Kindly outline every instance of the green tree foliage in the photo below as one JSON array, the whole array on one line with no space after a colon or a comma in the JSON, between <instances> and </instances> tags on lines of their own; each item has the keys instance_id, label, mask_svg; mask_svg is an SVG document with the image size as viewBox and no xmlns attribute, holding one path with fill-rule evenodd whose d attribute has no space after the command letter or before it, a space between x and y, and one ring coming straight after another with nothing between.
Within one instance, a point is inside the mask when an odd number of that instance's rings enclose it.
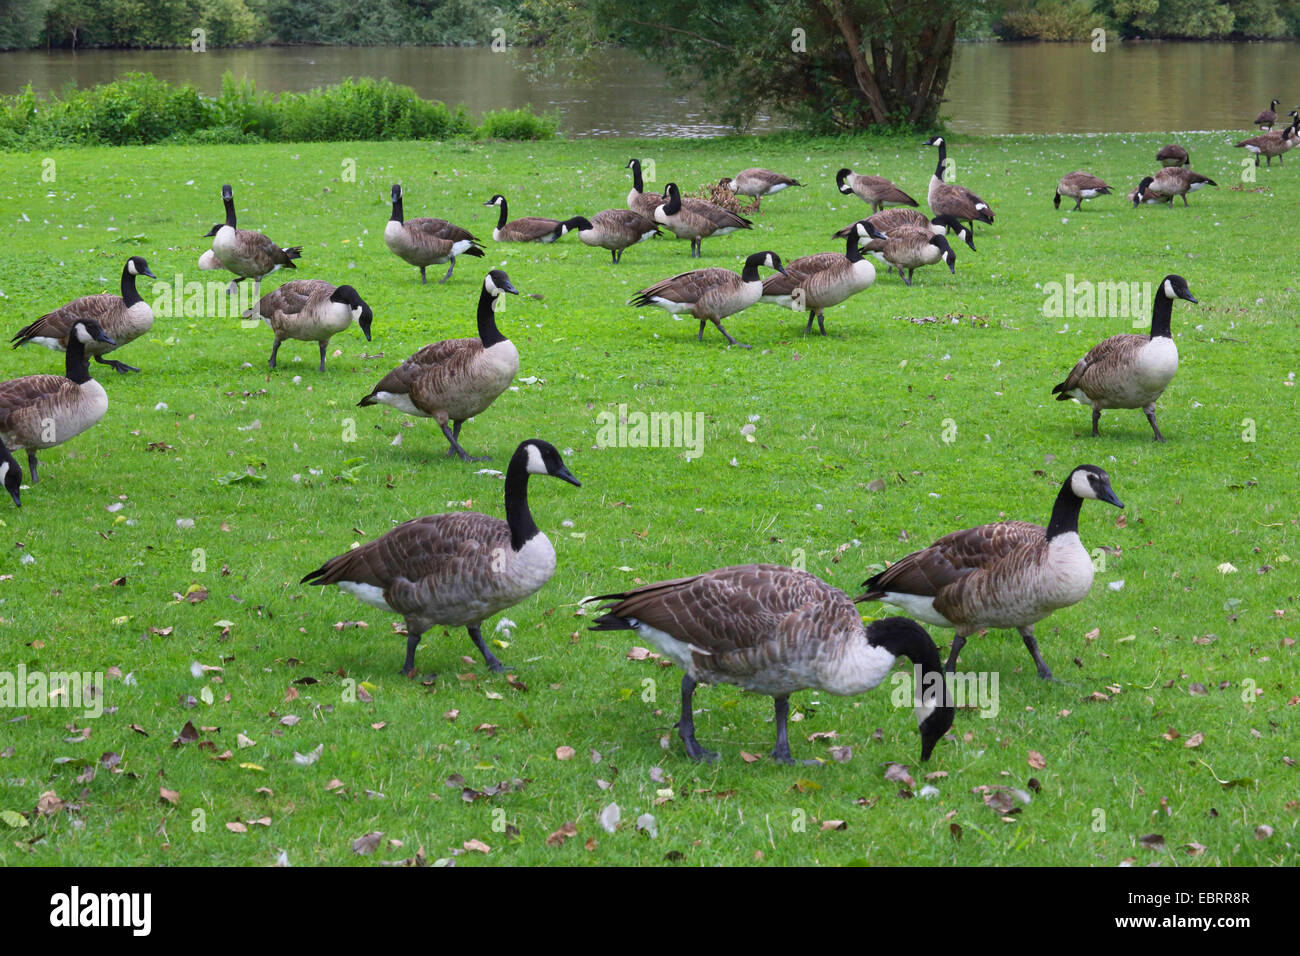
<instances>
[{"instance_id":1,"label":"green tree foliage","mask_svg":"<svg viewBox=\"0 0 1300 956\"><path fill-rule=\"evenodd\" d=\"M887 0L792 0L781 5L741 0L714 0L706 5L689 0L528 0L522 9L531 36L561 60L608 45L620 43L665 66L678 84L703 87L723 118L743 127L760 110L778 111L808 129L820 131L854 130L872 126L918 126L933 123L946 86L960 19L978 7L978 0L932 0L926 3L894 3Z\"/></svg>"},{"instance_id":2,"label":"green tree foliage","mask_svg":"<svg viewBox=\"0 0 1300 956\"><path fill-rule=\"evenodd\" d=\"M35 45L42 31L50 0L0 0L0 50L21 49Z\"/></svg>"}]
</instances>

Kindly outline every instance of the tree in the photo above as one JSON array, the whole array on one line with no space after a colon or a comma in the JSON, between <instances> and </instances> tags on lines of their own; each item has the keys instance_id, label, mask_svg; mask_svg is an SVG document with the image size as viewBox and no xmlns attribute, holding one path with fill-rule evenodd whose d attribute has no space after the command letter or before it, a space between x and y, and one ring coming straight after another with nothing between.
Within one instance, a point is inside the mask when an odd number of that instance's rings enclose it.
<instances>
[{"instance_id":1,"label":"tree","mask_svg":"<svg viewBox=\"0 0 1300 956\"><path fill-rule=\"evenodd\" d=\"M713 0L702 5L694 0L529 0L520 7L531 37L559 59L619 43L666 67L673 81L686 86L702 85L724 119L743 127L763 108L783 113L804 127L819 131L852 130L875 126L924 126L934 123L947 85L960 20L980 7L980 0L931 0L925 3L902 3L889 0Z\"/></svg>"},{"instance_id":2,"label":"tree","mask_svg":"<svg viewBox=\"0 0 1300 956\"><path fill-rule=\"evenodd\" d=\"M0 50L28 48L35 43L43 28L46 12L49 6L49 0L0 0Z\"/></svg>"}]
</instances>

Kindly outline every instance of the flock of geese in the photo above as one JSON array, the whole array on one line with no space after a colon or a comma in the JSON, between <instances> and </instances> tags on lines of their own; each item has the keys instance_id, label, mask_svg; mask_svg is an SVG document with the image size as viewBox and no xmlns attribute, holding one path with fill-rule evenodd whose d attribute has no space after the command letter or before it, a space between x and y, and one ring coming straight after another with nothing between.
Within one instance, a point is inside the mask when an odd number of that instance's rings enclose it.
<instances>
[{"instance_id":1,"label":"flock of geese","mask_svg":"<svg viewBox=\"0 0 1300 956\"><path fill-rule=\"evenodd\" d=\"M805 688L853 695L881 684L899 656L918 664L915 709L924 761L954 722L954 709L944 682L968 638L989 628L1018 630L1042 679L1052 676L1033 635L1036 622L1088 596L1094 568L1077 530L1085 499L1123 507L1104 469L1086 464L1074 468L1062 483L1045 525L1012 520L955 531L868 578L856 600L807 572L768 564L729 567L583 600L607 602L593 629L633 631L683 669L679 734L690 758L713 759L695 738L692 700L697 684L727 682L775 698L776 762L793 763L786 733L790 694ZM503 670L480 633L483 621L539 592L556 570L556 550L531 516L528 499L529 476L550 476L581 487L552 443L533 438L519 443L506 467L503 520L475 512L423 516L329 559L301 579L304 584L336 586L364 603L404 617L408 642L402 673L415 674L415 651L429 627L464 627L490 670ZM635 294L630 304L692 315L738 345L721 320L761 301L806 312L825 335L824 311L873 285L876 272L864 252L884 262L909 284L916 269L942 262L956 273L950 232L974 250L974 224L993 225L994 210L970 189L945 181L948 148L942 135L925 141L939 153L927 194L931 217L919 212L917 201L883 177L839 169L834 187L869 204L873 213L834 233L845 249L783 262L772 250L749 254L741 272L707 267L664 279ZM9 450L25 450L32 484L37 482L36 452L66 442L103 419L107 393L90 375L90 358L123 374L139 370L106 356L149 331L154 317L135 286L138 276L154 277L145 258L132 255L124 264L119 293L80 297L15 333L13 347L34 343L65 352L64 375L32 375L0 383L0 480L19 507L23 471ZM518 293L506 272L492 268L483 278L478 299L476 336L429 343L387 374L357 405L381 405L438 422L453 456L475 462L460 442L461 429L509 387L519 368L519 352L495 321L499 298ZM499 209L492 241L554 243L572 231L588 246L607 249L616 265L626 249L667 232L690 243L690 257L701 256L703 240L752 228L751 221L712 202L684 197L674 182L660 194L646 192L640 161L632 159L627 207L561 220L532 216L511 220L506 198L498 193L483 204ZM1092 407L1094 437L1104 409L1143 409L1159 442L1154 406L1178 370L1178 352L1169 331L1174 300L1197 301L1181 276L1170 273L1158 284L1149 335L1115 334L1090 349L1051 392ZM268 366L287 339L319 342L322 373L328 340L355 321L369 340L372 311L352 286L295 278L258 299L255 310L275 334ZM439 218L405 218L402 187L394 184L384 239L389 251L420 271L447 264L446 283L459 256L485 257L484 243L467 230ZM297 269L301 247L283 247L259 232L238 229L232 188L222 187L225 221L213 226L198 266L255 283L279 269ZM1158 151L1163 168L1132 191L1134 205L1182 196L1214 181L1189 171L1187 150L1173 144ZM751 168L720 181L720 187L758 202L803 183L770 170ZM1054 199L1083 202L1112 192L1102 180L1078 170L1060 179ZM908 615L863 623L854 602L893 604ZM956 631L947 663L920 622ZM1292 144L1300 124L1296 111L1281 139Z\"/></svg>"}]
</instances>

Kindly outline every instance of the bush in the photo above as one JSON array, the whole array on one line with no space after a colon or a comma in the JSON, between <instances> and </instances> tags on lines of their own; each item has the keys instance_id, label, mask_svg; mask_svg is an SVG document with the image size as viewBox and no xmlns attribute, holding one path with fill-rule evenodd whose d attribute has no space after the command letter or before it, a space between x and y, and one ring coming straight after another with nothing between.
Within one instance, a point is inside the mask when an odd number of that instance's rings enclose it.
<instances>
[{"instance_id":1,"label":"bush","mask_svg":"<svg viewBox=\"0 0 1300 956\"><path fill-rule=\"evenodd\" d=\"M17 95L0 97L0 149L30 149L83 145L134 145L156 143L210 143L441 140L472 136L481 139L537 140L554 138L559 126L559 114L536 115L525 109L488 112L477 129L463 105L452 109L441 102L422 99L411 88L367 77L301 93L284 93L277 98L257 91L252 81L225 74L219 96L206 97L190 85L173 86L148 74L130 74L121 80L84 90L73 90L62 99L40 100L29 87Z\"/></svg>"},{"instance_id":2,"label":"bush","mask_svg":"<svg viewBox=\"0 0 1300 956\"><path fill-rule=\"evenodd\" d=\"M554 138L558 131L560 119L558 114L534 114L528 109L503 109L485 113L480 125L473 135L477 139L516 140L546 140Z\"/></svg>"}]
</instances>

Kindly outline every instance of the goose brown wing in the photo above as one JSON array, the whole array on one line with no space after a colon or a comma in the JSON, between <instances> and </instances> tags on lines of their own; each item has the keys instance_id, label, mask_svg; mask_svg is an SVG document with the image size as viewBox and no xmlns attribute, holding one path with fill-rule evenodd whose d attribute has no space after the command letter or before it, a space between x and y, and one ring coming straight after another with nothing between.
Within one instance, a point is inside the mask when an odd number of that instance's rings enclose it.
<instances>
[{"instance_id":1,"label":"goose brown wing","mask_svg":"<svg viewBox=\"0 0 1300 956\"><path fill-rule=\"evenodd\" d=\"M459 348L446 350L434 361L424 361L416 365L408 387L412 401L422 410L432 413L437 411L447 395L463 390L466 378L471 375L474 364L484 351L480 339L466 339Z\"/></svg>"},{"instance_id":2,"label":"goose brown wing","mask_svg":"<svg viewBox=\"0 0 1300 956\"><path fill-rule=\"evenodd\" d=\"M695 302L709 292L726 283L738 281L739 276L730 270L715 267L683 273L661 281L639 292L633 300L635 304L645 304L655 297L665 298L677 302Z\"/></svg>"},{"instance_id":3,"label":"goose brown wing","mask_svg":"<svg viewBox=\"0 0 1300 956\"><path fill-rule=\"evenodd\" d=\"M1068 393L1085 385L1085 379L1089 371L1095 367L1115 360L1149 341L1150 336L1126 333L1109 337L1100 342L1087 352L1072 369L1065 380L1053 388L1053 393L1065 398L1069 397Z\"/></svg>"},{"instance_id":4,"label":"goose brown wing","mask_svg":"<svg viewBox=\"0 0 1300 956\"><path fill-rule=\"evenodd\" d=\"M327 297L334 292L335 287L329 283L322 280L293 280L282 285L275 290L262 297L259 303L259 311L264 317L271 318L277 314L286 315L298 315L304 311L313 297Z\"/></svg>"},{"instance_id":5,"label":"goose brown wing","mask_svg":"<svg viewBox=\"0 0 1300 956\"><path fill-rule=\"evenodd\" d=\"M453 242L463 240L477 241L473 235L466 230L445 220L429 217L422 217L415 219L408 220L404 223L409 230L423 237L445 240Z\"/></svg>"},{"instance_id":6,"label":"goose brown wing","mask_svg":"<svg viewBox=\"0 0 1300 956\"><path fill-rule=\"evenodd\" d=\"M458 354L476 345L482 347L479 339L462 338L441 341L427 345L419 350L386 375L375 387L371 393L386 392L397 394L409 393L414 379L424 369L450 361Z\"/></svg>"},{"instance_id":7,"label":"goose brown wing","mask_svg":"<svg viewBox=\"0 0 1300 956\"><path fill-rule=\"evenodd\" d=\"M16 347L38 337L56 339L66 348L67 338L72 327L78 319L91 319L97 322L111 335L113 323L107 320L123 307L123 299L119 296L108 292L79 298L44 315L28 326L18 331L11 340Z\"/></svg>"},{"instance_id":8,"label":"goose brown wing","mask_svg":"<svg viewBox=\"0 0 1300 956\"><path fill-rule=\"evenodd\" d=\"M524 217L512 221L507 224L503 231L507 235L513 238L525 241L535 241L552 233L559 224L558 220L540 217Z\"/></svg>"},{"instance_id":9,"label":"goose brown wing","mask_svg":"<svg viewBox=\"0 0 1300 956\"><path fill-rule=\"evenodd\" d=\"M785 265L786 274L776 273L764 280L762 295L790 295L797 288L802 286L816 274L836 266L846 261L845 257L839 253L821 253L797 259Z\"/></svg>"},{"instance_id":10,"label":"goose brown wing","mask_svg":"<svg viewBox=\"0 0 1300 956\"><path fill-rule=\"evenodd\" d=\"M984 525L951 533L942 537L926 548L906 556L885 570L864 582L865 594L856 600L876 600L889 591L929 597L937 596L943 589L976 571L988 569L1016 550L1030 543L1043 540L1046 531L1040 526L1018 520Z\"/></svg>"},{"instance_id":11,"label":"goose brown wing","mask_svg":"<svg viewBox=\"0 0 1300 956\"><path fill-rule=\"evenodd\" d=\"M690 198L682 198L682 205L684 209L709 219L717 228L748 229L752 228L751 221L733 213L728 210L707 201Z\"/></svg>"}]
</instances>

